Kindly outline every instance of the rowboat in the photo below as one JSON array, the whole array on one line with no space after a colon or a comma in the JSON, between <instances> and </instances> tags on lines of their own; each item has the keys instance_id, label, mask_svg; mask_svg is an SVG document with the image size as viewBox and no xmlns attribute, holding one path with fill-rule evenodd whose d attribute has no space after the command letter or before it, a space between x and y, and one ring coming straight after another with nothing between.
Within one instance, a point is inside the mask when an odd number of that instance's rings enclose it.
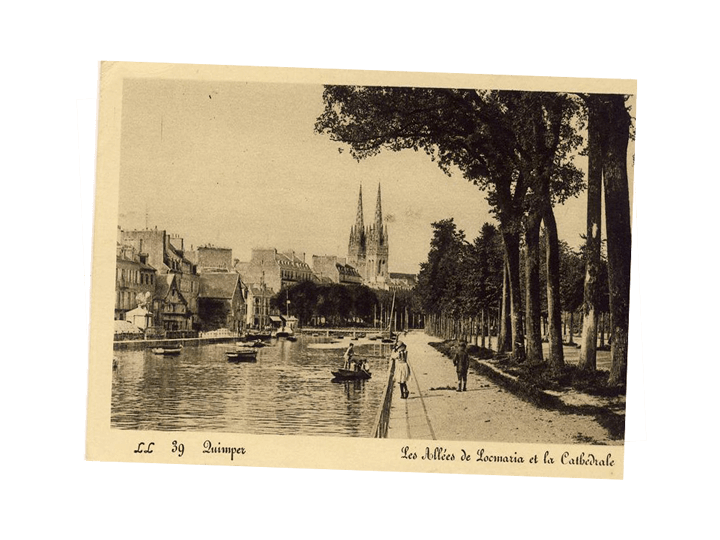
<instances>
[{"instance_id":1,"label":"rowboat","mask_svg":"<svg viewBox=\"0 0 720 540\"><path fill-rule=\"evenodd\" d=\"M333 376L333 381L363 380L371 379L371 373L364 369L358 370L342 369L343 368L331 372Z\"/></svg>"},{"instance_id":2,"label":"rowboat","mask_svg":"<svg viewBox=\"0 0 720 540\"><path fill-rule=\"evenodd\" d=\"M227 351L226 354L228 361L239 362L252 362L256 361L257 357L257 349L253 347L238 346L235 350Z\"/></svg>"},{"instance_id":3,"label":"rowboat","mask_svg":"<svg viewBox=\"0 0 720 540\"><path fill-rule=\"evenodd\" d=\"M170 355L179 355L182 350L182 345L177 347L162 347L152 348L151 350L154 354L167 356Z\"/></svg>"}]
</instances>

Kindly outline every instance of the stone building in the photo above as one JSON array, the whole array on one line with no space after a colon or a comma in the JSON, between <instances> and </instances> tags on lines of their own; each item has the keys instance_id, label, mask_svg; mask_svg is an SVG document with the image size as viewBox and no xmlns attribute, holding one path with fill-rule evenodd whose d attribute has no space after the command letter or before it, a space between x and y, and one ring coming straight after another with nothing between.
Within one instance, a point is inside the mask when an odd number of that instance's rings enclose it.
<instances>
[{"instance_id":1,"label":"stone building","mask_svg":"<svg viewBox=\"0 0 720 540\"><path fill-rule=\"evenodd\" d=\"M140 306L144 307L150 302L155 291L156 283L156 269L147 264L147 258L144 254L140 254L131 246L125 246L118 243L116 251L116 291L115 312L114 319L119 320L125 320L128 312Z\"/></svg>"},{"instance_id":2,"label":"stone building","mask_svg":"<svg viewBox=\"0 0 720 540\"><path fill-rule=\"evenodd\" d=\"M388 268L389 252L389 243L387 227L383 224L381 196L381 188L378 184L378 189L375 213L373 223L366 227L364 221L362 199L362 188L360 188L355 224L351 229L348 248L348 264L357 269L365 284L372 287L386 288L389 276Z\"/></svg>"},{"instance_id":3,"label":"stone building","mask_svg":"<svg viewBox=\"0 0 720 540\"><path fill-rule=\"evenodd\" d=\"M251 283L247 285L246 312L246 328L259 329L263 329L271 325L270 318L270 300L275 294L275 290L264 284Z\"/></svg>"},{"instance_id":4,"label":"stone building","mask_svg":"<svg viewBox=\"0 0 720 540\"><path fill-rule=\"evenodd\" d=\"M198 307L199 279L196 265L185 256L184 243L183 239L177 235L170 235L165 230L152 229L119 231L119 244L132 247L144 259L146 264L154 268L157 272L159 283L159 276L170 274L175 276L174 285L183 297L190 320L190 330L199 325ZM163 291L156 291L156 295L165 293L167 279L163 281Z\"/></svg>"},{"instance_id":5,"label":"stone building","mask_svg":"<svg viewBox=\"0 0 720 540\"><path fill-rule=\"evenodd\" d=\"M153 311L155 318L155 326L167 332L189 332L193 331L195 324L193 313L190 311L188 302L180 290L179 283L178 274L170 273L158 275L157 285L153 302Z\"/></svg>"},{"instance_id":6,"label":"stone building","mask_svg":"<svg viewBox=\"0 0 720 540\"><path fill-rule=\"evenodd\" d=\"M232 250L229 248L225 248L208 245L198 247L198 248L187 253L187 258L193 262L196 266L199 274L208 273L229 272L233 271Z\"/></svg>"},{"instance_id":7,"label":"stone building","mask_svg":"<svg viewBox=\"0 0 720 540\"><path fill-rule=\"evenodd\" d=\"M289 251L282 253L273 248L266 249L262 248L254 248L251 253L251 258L249 262L238 262L234 267L240 274L244 283L264 284L269 288L279 291L283 288L304 281L317 280L310 266L306 263L304 254L300 257L296 255L294 251Z\"/></svg>"},{"instance_id":8,"label":"stone building","mask_svg":"<svg viewBox=\"0 0 720 540\"><path fill-rule=\"evenodd\" d=\"M201 273L200 278L200 288L198 298L199 315L201 322L201 330L208 331L225 328L234 332L243 332L246 324L246 292L240 279L240 275L234 272L225 272L223 273Z\"/></svg>"},{"instance_id":9,"label":"stone building","mask_svg":"<svg viewBox=\"0 0 720 540\"><path fill-rule=\"evenodd\" d=\"M357 285L362 283L362 278L358 270L346 263L346 259L335 256L321 256L313 255L312 261L313 263L312 270L320 282L327 281L347 285Z\"/></svg>"}]
</instances>

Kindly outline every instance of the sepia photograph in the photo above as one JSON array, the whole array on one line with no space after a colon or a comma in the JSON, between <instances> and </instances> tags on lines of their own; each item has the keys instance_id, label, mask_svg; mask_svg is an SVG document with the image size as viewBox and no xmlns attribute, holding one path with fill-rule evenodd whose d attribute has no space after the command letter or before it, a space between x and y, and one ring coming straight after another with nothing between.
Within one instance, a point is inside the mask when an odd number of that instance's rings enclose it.
<instances>
[{"instance_id":1,"label":"sepia photograph","mask_svg":"<svg viewBox=\"0 0 720 540\"><path fill-rule=\"evenodd\" d=\"M101 68L90 361L88 459L149 460L281 466L611 478L622 478L628 355L632 205L636 96L635 81L506 77L119 63L105 62ZM293 458L257 462L257 449L270 448L293 454Z\"/></svg>"}]
</instances>

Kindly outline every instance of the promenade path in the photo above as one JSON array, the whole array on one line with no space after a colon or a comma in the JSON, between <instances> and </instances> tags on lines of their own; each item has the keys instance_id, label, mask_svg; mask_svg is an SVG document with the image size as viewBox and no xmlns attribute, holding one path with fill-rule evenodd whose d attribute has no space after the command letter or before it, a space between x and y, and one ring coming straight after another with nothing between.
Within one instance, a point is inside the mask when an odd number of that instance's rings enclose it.
<instances>
[{"instance_id":1,"label":"promenade path","mask_svg":"<svg viewBox=\"0 0 720 540\"><path fill-rule=\"evenodd\" d=\"M392 439L486 441L517 443L539 443L560 444L584 442L602 444L623 444L611 439L606 429L597 423L592 417L541 409L514 396L471 368L468 374L467 392L457 392L457 376L451 360L428 344L439 339L416 331L400 337L408 346L408 360L412 375L408 385L410 396L406 399L401 398L397 381L393 392L387 437Z\"/></svg>"}]
</instances>

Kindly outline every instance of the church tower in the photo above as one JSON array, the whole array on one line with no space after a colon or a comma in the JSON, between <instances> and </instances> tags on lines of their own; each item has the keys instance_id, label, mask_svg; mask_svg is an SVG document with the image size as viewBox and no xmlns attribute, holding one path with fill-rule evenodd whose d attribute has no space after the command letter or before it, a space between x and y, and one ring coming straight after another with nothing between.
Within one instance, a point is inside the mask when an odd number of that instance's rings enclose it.
<instances>
[{"instance_id":1,"label":"church tower","mask_svg":"<svg viewBox=\"0 0 720 540\"><path fill-rule=\"evenodd\" d=\"M360 186L355 225L351 229L348 250L348 264L356 268L361 276L365 277L366 247L366 231L364 225L362 201L362 186Z\"/></svg>"},{"instance_id":2,"label":"church tower","mask_svg":"<svg viewBox=\"0 0 720 540\"><path fill-rule=\"evenodd\" d=\"M389 248L387 227L383 223L380 184L378 189L374 220L372 224L365 228L362 203L362 188L360 187L355 225L351 229L348 250L348 264L356 268L362 277L365 284L371 286L384 286L387 282L389 277L388 268Z\"/></svg>"},{"instance_id":3,"label":"church tower","mask_svg":"<svg viewBox=\"0 0 720 540\"><path fill-rule=\"evenodd\" d=\"M389 248L387 228L383 223L382 216L381 191L380 185L378 185L378 190L374 221L373 224L368 227L366 235L366 281L369 283L386 283L389 277L388 268Z\"/></svg>"}]
</instances>

